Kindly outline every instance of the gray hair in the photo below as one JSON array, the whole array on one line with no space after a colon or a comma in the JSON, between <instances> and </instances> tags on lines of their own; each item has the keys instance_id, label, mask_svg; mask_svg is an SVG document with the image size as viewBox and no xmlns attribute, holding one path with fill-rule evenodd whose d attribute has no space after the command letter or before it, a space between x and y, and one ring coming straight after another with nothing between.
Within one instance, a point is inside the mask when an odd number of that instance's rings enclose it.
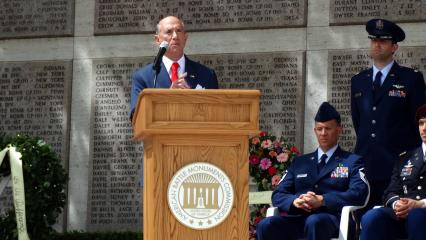
<instances>
[{"instance_id":1,"label":"gray hair","mask_svg":"<svg viewBox=\"0 0 426 240\"><path fill-rule=\"evenodd\" d=\"M157 36L160 32L160 25L161 21L168 17L174 17L178 19L184 31L185 29L184 22L182 20L175 16L169 16L165 17L160 20L159 21L156 25L156 29L155 33Z\"/></svg>"}]
</instances>

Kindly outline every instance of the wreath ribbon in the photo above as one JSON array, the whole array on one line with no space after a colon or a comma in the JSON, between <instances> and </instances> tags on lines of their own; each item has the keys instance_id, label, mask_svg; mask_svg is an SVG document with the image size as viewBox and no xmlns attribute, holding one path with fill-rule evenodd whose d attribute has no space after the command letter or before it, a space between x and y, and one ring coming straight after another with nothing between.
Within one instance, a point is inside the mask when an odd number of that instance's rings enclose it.
<instances>
[{"instance_id":1,"label":"wreath ribbon","mask_svg":"<svg viewBox=\"0 0 426 240\"><path fill-rule=\"evenodd\" d=\"M16 151L16 148L10 145L9 145L0 152L0 165L1 165L5 156L8 151L9 153L9 157L11 169L12 184L14 204L17 224L18 236L18 240L30 240L27 231L26 223L25 202L24 182L23 178L22 163L22 159L21 161L22 154Z\"/></svg>"}]
</instances>

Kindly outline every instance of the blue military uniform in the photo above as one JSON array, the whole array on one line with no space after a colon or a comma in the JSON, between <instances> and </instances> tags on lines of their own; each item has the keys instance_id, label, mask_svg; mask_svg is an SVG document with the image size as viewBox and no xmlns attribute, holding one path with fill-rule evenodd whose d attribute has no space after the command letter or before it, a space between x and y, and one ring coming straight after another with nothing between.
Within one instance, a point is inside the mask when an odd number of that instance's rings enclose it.
<instances>
[{"instance_id":1,"label":"blue military uniform","mask_svg":"<svg viewBox=\"0 0 426 240\"><path fill-rule=\"evenodd\" d=\"M191 60L185 55L185 69L187 73L187 77L185 79L190 87L194 88L198 86L207 89L218 89L218 81L215 72L211 69L199 63L195 62ZM154 88L154 80L155 72L153 68L153 64L149 64L139 69L133 74L132 81L131 95L130 118L131 119L136 106L139 94L141 92L146 88ZM157 78L156 88L170 88L171 84L171 80L168 71L164 65L164 63L161 63L161 68Z\"/></svg>"},{"instance_id":2,"label":"blue military uniform","mask_svg":"<svg viewBox=\"0 0 426 240\"><path fill-rule=\"evenodd\" d=\"M274 191L272 195L272 200L273 206L277 207L283 216L277 216L269 217L261 221L257 226L257 232L258 240L289 239L296 239L305 237L308 239L329 239L338 235L338 231L341 211L344 205L363 205L368 195L368 186L366 181L362 177L361 171L364 167L364 163L361 157L343 150L338 147L323 167L318 170L318 150L314 152L294 158L290 166L286 175ZM307 193L308 191L315 192L316 195L323 195L323 206L309 213L297 208L293 205L293 201L301 195ZM315 119L317 121L324 122L330 119L336 119L340 124L340 116L330 104L324 103L320 108Z\"/></svg>"},{"instance_id":3,"label":"blue military uniform","mask_svg":"<svg viewBox=\"0 0 426 240\"><path fill-rule=\"evenodd\" d=\"M401 160L395 164L390 184L386 190L384 196L384 208L372 209L363 216L361 223L362 228L361 239L365 240L370 239L395 239L396 237L414 239L424 239L426 235L426 208L417 208L411 209L406 219L397 219L392 208L395 201L401 198L408 198L416 200L426 199L426 166L425 159L422 147L420 147L415 150L401 155Z\"/></svg>"},{"instance_id":4,"label":"blue military uniform","mask_svg":"<svg viewBox=\"0 0 426 240\"><path fill-rule=\"evenodd\" d=\"M422 72L398 65L395 61L381 86L375 93L372 86L373 80L373 68L367 69L354 76L351 80L351 107L353 124L357 137L356 145L354 152L364 157L366 165L366 174L371 186L370 206L379 204L384 190L389 182L393 167L398 158L398 154L417 147L421 141L418 132L417 126L414 120L416 109L425 102L425 85ZM405 38L404 32L394 23L381 19L373 19L367 23L367 30L370 38L391 39L396 42L401 41Z\"/></svg>"}]
</instances>

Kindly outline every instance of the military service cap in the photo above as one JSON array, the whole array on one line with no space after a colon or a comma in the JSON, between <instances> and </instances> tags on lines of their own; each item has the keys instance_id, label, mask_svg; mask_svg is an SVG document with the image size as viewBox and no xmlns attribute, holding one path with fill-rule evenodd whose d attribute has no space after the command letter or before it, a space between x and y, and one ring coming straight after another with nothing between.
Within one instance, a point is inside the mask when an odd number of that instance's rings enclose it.
<instances>
[{"instance_id":1,"label":"military service cap","mask_svg":"<svg viewBox=\"0 0 426 240\"><path fill-rule=\"evenodd\" d=\"M340 124L341 123L341 119L340 115L332 105L327 102L323 102L319 108L317 113L315 117L315 121L318 122L324 122L329 121L334 119L335 120Z\"/></svg>"},{"instance_id":2,"label":"military service cap","mask_svg":"<svg viewBox=\"0 0 426 240\"><path fill-rule=\"evenodd\" d=\"M387 39L391 40L395 42L400 42L404 40L405 38L405 32L397 25L393 22L383 19L370 19L366 24L366 30L370 36L367 36L371 39Z\"/></svg>"}]
</instances>

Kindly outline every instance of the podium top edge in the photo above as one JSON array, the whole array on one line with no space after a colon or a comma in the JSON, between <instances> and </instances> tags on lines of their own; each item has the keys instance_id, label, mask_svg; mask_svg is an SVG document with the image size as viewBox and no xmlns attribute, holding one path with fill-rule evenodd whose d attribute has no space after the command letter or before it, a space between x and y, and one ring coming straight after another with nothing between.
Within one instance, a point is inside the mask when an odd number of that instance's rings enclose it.
<instances>
[{"instance_id":1,"label":"podium top edge","mask_svg":"<svg viewBox=\"0 0 426 240\"><path fill-rule=\"evenodd\" d=\"M176 95L174 94L191 95L201 95L205 94L226 95L234 95L232 94L238 95L259 96L261 95L260 90L251 90L221 89L207 89L203 90L189 89L165 89L145 88L141 93L142 97L143 95L164 94L169 94Z\"/></svg>"}]
</instances>

